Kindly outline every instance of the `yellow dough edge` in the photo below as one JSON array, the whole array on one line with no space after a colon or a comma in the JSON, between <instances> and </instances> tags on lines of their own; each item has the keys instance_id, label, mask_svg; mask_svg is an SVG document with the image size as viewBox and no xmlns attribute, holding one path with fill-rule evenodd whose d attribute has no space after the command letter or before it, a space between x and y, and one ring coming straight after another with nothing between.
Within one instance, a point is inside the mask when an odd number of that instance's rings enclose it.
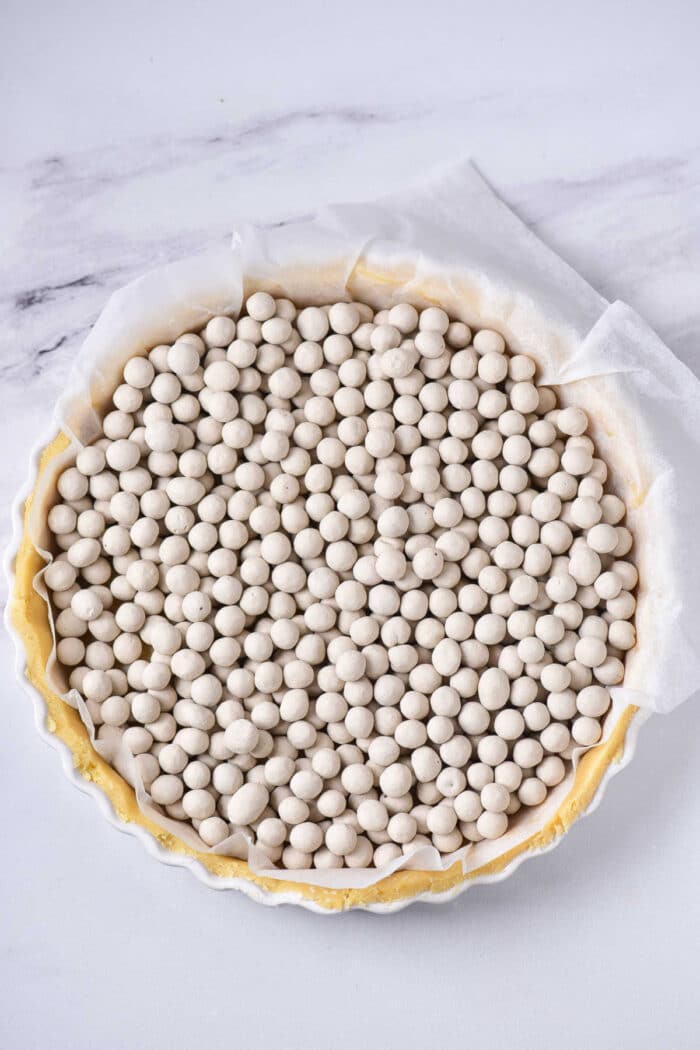
<instances>
[{"instance_id":1,"label":"yellow dough edge","mask_svg":"<svg viewBox=\"0 0 700 1050\"><path fill-rule=\"evenodd\" d=\"M45 600L34 590L32 581L45 563L28 535L27 524L37 486L52 459L68 446L69 438L61 432L44 450L40 459L37 482L23 509L24 530L15 565L15 582L10 611L12 622L26 649L26 677L43 698L47 709L46 727L71 750L76 770L87 780L97 785L108 797L119 820L144 827L160 845L176 853L196 859L215 876L244 879L271 893L292 893L328 910L342 910L358 906L397 902L428 892L441 895L461 882L501 872L519 855L544 849L565 832L588 807L608 767L623 756L626 731L639 708L627 706L608 740L585 754L579 763L571 790L552 819L530 838L479 868L463 875L459 861L443 872L399 871L369 887L357 889L330 889L287 880L269 879L255 875L245 861L194 850L152 822L139 810L133 789L93 748L79 714L52 691L47 682L45 668L53 645Z\"/></svg>"}]
</instances>

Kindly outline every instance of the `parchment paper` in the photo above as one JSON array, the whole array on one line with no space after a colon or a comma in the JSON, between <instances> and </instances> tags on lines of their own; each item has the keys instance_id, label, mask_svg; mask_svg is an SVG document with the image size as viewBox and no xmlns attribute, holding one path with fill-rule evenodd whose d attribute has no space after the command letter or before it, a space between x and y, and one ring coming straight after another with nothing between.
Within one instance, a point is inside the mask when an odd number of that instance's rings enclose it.
<instances>
[{"instance_id":1,"label":"parchment paper","mask_svg":"<svg viewBox=\"0 0 700 1050\"><path fill-rule=\"evenodd\" d=\"M626 657L625 686L612 689L613 703L604 725L604 741L628 703L649 712L669 712L700 688L700 660L696 641L700 627L700 562L694 550L694 530L700 511L696 474L700 444L700 382L671 352L638 315L622 303L609 304L556 255L543 245L497 197L469 164L459 164L418 187L374 203L331 206L301 221L268 228L239 225L230 249L197 256L152 271L113 294L80 351L67 390L55 409L55 424L74 438L71 447L57 459L36 502L30 532L37 547L49 560L46 509L54 500L56 475L99 431L100 413L118 383L125 360L187 330L198 330L216 313L238 314L243 298L257 288L288 296L300 305L356 298L379 308L407 299L419 307L434 302L471 326L499 329L514 352L526 352L539 363L538 382L564 387L563 400L588 410L598 452L609 466L614 488L628 506L627 523L636 537L633 556L640 573L636 618L638 644ZM430 846L381 869L293 872L293 880L337 887L367 886L400 868L440 870L460 859L468 872L528 838L551 818L571 788L572 771L538 808L521 810L506 835L498 840L469 845L445 860ZM80 710L96 749L134 785L141 808L156 822L199 850L203 845L192 829L155 811L136 774L132 756L96 739L85 705L76 692L65 693L66 682L52 658L48 670L49 682ZM247 858L254 871L286 879L290 873L267 868L269 861L238 834L212 851ZM41 573L36 588L46 595Z\"/></svg>"}]
</instances>

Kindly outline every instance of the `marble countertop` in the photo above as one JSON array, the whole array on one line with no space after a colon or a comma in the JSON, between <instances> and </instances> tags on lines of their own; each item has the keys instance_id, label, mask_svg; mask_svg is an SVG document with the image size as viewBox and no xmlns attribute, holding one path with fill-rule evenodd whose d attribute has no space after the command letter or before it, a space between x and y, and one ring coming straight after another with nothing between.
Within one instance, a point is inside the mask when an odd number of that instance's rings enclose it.
<instances>
[{"instance_id":1,"label":"marble countertop","mask_svg":"<svg viewBox=\"0 0 700 1050\"><path fill-rule=\"evenodd\" d=\"M287 8L214 1L200 18L186 4L42 5L32 1L7 6L0 17L1 158L0 163L0 423L3 433L1 540L8 542L8 507L27 470L27 451L42 430L78 347L110 292L152 265L225 240L236 219L282 222L326 201L368 199L405 185L439 163L470 155L506 203L607 298L629 302L696 373L700 373L700 67L697 62L698 10L683 0L633 5L596 0L586 5L437 3L427 10L416 2L337 6L300 0ZM233 1037L251 1047L270 1047L442 1046L463 1031L480 1047L559 1047L564 1024L571 1050L599 1041L615 1047L695 1047L700 1019L691 954L698 927L700 726L696 701L645 729L634 764L612 787L601 809L548 858L527 865L503 885L477 889L443 910L417 907L388 922L361 915L331 923L299 912L262 910L239 896L210 894L186 875L162 868L114 831L63 779L56 756L37 740L25 695L12 682L10 646L3 637L6 725L0 740L0 779L10 815L4 826L10 877L0 909L0 1043L14 1049L92 1045L101 1010L113 1011L109 1031L97 1041L107 1050L128 1044L136 1022L147 1047L182 1047L198 1034L214 1047Z\"/></svg>"}]
</instances>

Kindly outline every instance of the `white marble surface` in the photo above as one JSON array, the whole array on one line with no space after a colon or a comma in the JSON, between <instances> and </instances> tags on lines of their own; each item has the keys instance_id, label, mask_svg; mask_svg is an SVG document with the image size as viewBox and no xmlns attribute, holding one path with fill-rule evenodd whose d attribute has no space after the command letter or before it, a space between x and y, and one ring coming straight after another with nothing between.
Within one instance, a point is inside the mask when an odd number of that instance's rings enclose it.
<instances>
[{"instance_id":1,"label":"white marble surface","mask_svg":"<svg viewBox=\"0 0 700 1050\"><path fill-rule=\"evenodd\" d=\"M698 8L690 3L492 4L431 3L249 5L218 0L200 14L186 4L56 4L9 2L0 15L0 196L0 398L4 469L0 477L2 543L7 541L7 509L79 343L111 290L158 261L225 239L235 216L274 222L302 214L320 201L369 197L400 186L438 162L470 154L506 201L609 299L623 298L645 316L682 360L700 373L700 166ZM335 922L289 910L265 910L238 896L214 894L148 858L135 841L118 836L63 778L56 755L36 737L27 698L13 682L10 646L2 639L6 725L0 737L0 785L5 801L5 891L0 900L0 1044L9 1048L182 1047L199 1037L212 1048L234 1040L248 1047L438 1047L464 1037L478 1047L674 1047L697 1047L700 1020L693 953L700 923L697 888L700 876L699 709L696 701L644 730L635 762L612 787L601 809L548 858L528 864L506 883L477 889L444 909L414 908L389 921L358 914Z\"/></svg>"}]
</instances>

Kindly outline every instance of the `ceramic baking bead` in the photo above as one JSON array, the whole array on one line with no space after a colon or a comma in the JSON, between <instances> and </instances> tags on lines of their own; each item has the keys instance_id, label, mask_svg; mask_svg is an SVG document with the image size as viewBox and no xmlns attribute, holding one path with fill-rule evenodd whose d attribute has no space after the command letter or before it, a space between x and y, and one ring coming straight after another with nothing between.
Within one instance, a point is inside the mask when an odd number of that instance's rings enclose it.
<instances>
[{"instance_id":1,"label":"ceramic baking bead","mask_svg":"<svg viewBox=\"0 0 700 1050\"><path fill-rule=\"evenodd\" d=\"M228 824L221 818L217 816L210 816L201 820L198 830L198 834L206 846L213 847L219 845L228 837L230 833Z\"/></svg>"},{"instance_id":2,"label":"ceramic baking bead","mask_svg":"<svg viewBox=\"0 0 700 1050\"><path fill-rule=\"evenodd\" d=\"M488 811L483 813L477 818L476 825L477 830L482 837L486 839L495 839L501 837L507 829L508 825L508 816L503 812L496 812Z\"/></svg>"},{"instance_id":3,"label":"ceramic baking bead","mask_svg":"<svg viewBox=\"0 0 700 1050\"><path fill-rule=\"evenodd\" d=\"M245 783L230 797L227 808L227 816L232 824L242 826L250 824L257 820L268 804L269 798L269 793L266 787L261 784L253 783Z\"/></svg>"},{"instance_id":4,"label":"ceramic baking bead","mask_svg":"<svg viewBox=\"0 0 700 1050\"><path fill-rule=\"evenodd\" d=\"M583 716L574 720L571 729L571 735L574 741L578 744L587 747L597 743L603 733L600 724L596 719L587 716Z\"/></svg>"},{"instance_id":5,"label":"ceramic baking bead","mask_svg":"<svg viewBox=\"0 0 700 1050\"><path fill-rule=\"evenodd\" d=\"M154 779L150 787L150 793L154 802L159 805L171 805L179 801L182 797L184 790L182 780L177 776L167 774L163 774Z\"/></svg>"},{"instance_id":6,"label":"ceramic baking bead","mask_svg":"<svg viewBox=\"0 0 700 1050\"><path fill-rule=\"evenodd\" d=\"M345 856L351 853L354 849L357 843L357 833L351 825L347 824L333 822L325 834L325 844L328 850L333 854L337 856Z\"/></svg>"},{"instance_id":7,"label":"ceramic baking bead","mask_svg":"<svg viewBox=\"0 0 700 1050\"><path fill-rule=\"evenodd\" d=\"M545 799L547 792L547 787L545 783L537 777L527 777L522 783L518 791L518 799L524 805L529 807L539 805Z\"/></svg>"}]
</instances>

